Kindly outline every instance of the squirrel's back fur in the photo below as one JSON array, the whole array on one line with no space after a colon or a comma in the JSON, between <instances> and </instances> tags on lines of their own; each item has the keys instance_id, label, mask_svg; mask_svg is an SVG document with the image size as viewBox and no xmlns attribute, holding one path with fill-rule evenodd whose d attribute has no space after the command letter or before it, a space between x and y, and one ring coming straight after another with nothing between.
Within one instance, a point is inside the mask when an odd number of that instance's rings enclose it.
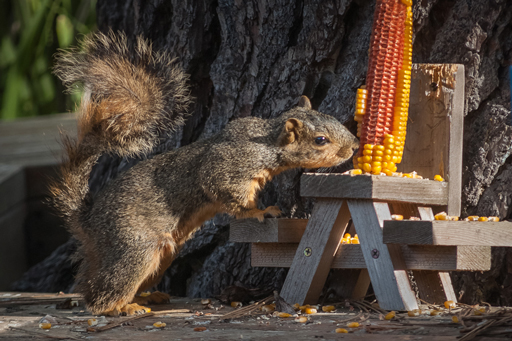
<instances>
[{"instance_id":1,"label":"squirrel's back fur","mask_svg":"<svg viewBox=\"0 0 512 341\"><path fill-rule=\"evenodd\" d=\"M77 277L77 291L83 293L88 308L95 314L106 313L111 314L138 311L130 302L142 299L135 294L157 283L182 246L206 220L223 211L239 218L258 218L261 222L266 214L277 216L281 211L275 206L258 209L258 193L274 176L285 170L299 167L314 168L335 166L350 158L359 144L356 138L334 118L312 110L308 98L302 97L298 106L273 119L249 117L234 120L221 132L211 137L143 161L121 174L93 196L89 192L88 179L92 168L102 153L114 153L124 157L147 153L155 146L163 132L169 132L182 123L189 100L185 74L166 53L152 51L150 43L139 37L133 46L128 43L125 34L99 33L83 40L82 48L62 53L55 71L69 88L80 84L85 90L80 111L78 140L65 139L69 159L62 165L62 180L52 186L53 197L69 228L79 242L78 257L81 261Z\"/></svg>"}]
</instances>

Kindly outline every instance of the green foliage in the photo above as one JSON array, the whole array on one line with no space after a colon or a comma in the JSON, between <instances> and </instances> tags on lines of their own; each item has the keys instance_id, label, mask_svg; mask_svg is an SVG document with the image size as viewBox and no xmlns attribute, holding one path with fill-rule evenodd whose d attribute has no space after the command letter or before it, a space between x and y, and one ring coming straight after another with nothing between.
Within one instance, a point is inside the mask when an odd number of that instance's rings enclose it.
<instances>
[{"instance_id":1,"label":"green foliage","mask_svg":"<svg viewBox=\"0 0 512 341\"><path fill-rule=\"evenodd\" d=\"M76 34L86 34L95 29L96 18L95 13L96 0L1 0L0 5L0 119L6 119L55 113L73 109L77 96L64 95L62 85L51 73L54 53L60 48L65 48L76 43Z\"/></svg>"}]
</instances>

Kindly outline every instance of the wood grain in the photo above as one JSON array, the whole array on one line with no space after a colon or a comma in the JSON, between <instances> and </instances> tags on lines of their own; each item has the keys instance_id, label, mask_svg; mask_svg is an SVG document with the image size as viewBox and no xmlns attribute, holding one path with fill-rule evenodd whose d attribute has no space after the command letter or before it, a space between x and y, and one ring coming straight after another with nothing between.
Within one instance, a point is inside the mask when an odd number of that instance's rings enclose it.
<instances>
[{"instance_id":1,"label":"wood grain","mask_svg":"<svg viewBox=\"0 0 512 341\"><path fill-rule=\"evenodd\" d=\"M292 304L297 303L301 304L310 303L316 303L323 287L332 263L335 254L340 244L339 243L347 227L350 217L346 203L340 200L318 200L315 205L305 231L295 255L281 292L281 296L288 302ZM311 250L310 254L305 252L306 249Z\"/></svg>"},{"instance_id":2,"label":"wood grain","mask_svg":"<svg viewBox=\"0 0 512 341\"><path fill-rule=\"evenodd\" d=\"M393 201L434 205L447 205L447 191L448 187L447 183L429 180L369 175L349 176L351 175L316 173L304 173L301 178L301 195L308 197L349 199L371 199L385 201Z\"/></svg>"},{"instance_id":3,"label":"wood grain","mask_svg":"<svg viewBox=\"0 0 512 341\"><path fill-rule=\"evenodd\" d=\"M397 165L400 172L409 172L414 171L426 178L433 179L434 175L439 174L448 182L448 215L460 216L460 208L462 185L462 158L464 99L464 66L457 64L413 64L412 75L409 116L404 154L401 164Z\"/></svg>"},{"instance_id":4,"label":"wood grain","mask_svg":"<svg viewBox=\"0 0 512 341\"><path fill-rule=\"evenodd\" d=\"M21 166L0 164L0 216L8 212L13 207L23 202L26 197L26 187L25 174Z\"/></svg>"},{"instance_id":5,"label":"wood grain","mask_svg":"<svg viewBox=\"0 0 512 341\"><path fill-rule=\"evenodd\" d=\"M269 243L299 243L308 223L307 219L270 218L269 218L260 223L257 219L248 219L232 220L230 223L230 234L229 239L233 242Z\"/></svg>"},{"instance_id":6,"label":"wood grain","mask_svg":"<svg viewBox=\"0 0 512 341\"><path fill-rule=\"evenodd\" d=\"M407 270L428 270L451 271L490 271L491 261L490 247L485 247L485 253L477 250L480 247L469 247L475 248L474 252L467 250L460 251L461 247L447 246L438 246L400 245ZM290 267L298 247L298 243L253 243L251 247L251 265L254 267ZM366 267L360 245L354 244L341 245L335 255L331 265L332 269L365 269Z\"/></svg>"},{"instance_id":7,"label":"wood grain","mask_svg":"<svg viewBox=\"0 0 512 341\"><path fill-rule=\"evenodd\" d=\"M455 221L403 221L385 221L384 226L383 237L384 243L391 244L427 245L476 246L493 246L512 247L512 222L477 222Z\"/></svg>"},{"instance_id":8,"label":"wood grain","mask_svg":"<svg viewBox=\"0 0 512 341\"><path fill-rule=\"evenodd\" d=\"M388 208L380 204L367 200L347 200L353 221L360 240L362 253L371 279L372 285L378 301L381 308L388 310L410 310L417 309L417 304L414 293L411 289L407 274L404 270L395 270L394 263L401 268L405 267L404 262L399 251L394 248L388 251L388 247L382 243L382 229L379 221L386 219L390 219L390 213ZM373 252L378 252L378 257L372 256Z\"/></svg>"}]
</instances>

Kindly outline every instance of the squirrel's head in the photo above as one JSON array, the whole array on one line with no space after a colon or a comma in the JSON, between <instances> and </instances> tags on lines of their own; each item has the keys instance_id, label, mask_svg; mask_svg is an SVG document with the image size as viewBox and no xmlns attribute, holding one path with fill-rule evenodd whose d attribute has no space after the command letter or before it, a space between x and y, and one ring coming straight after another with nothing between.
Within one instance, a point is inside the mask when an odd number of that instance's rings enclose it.
<instances>
[{"instance_id":1,"label":"squirrel's head","mask_svg":"<svg viewBox=\"0 0 512 341\"><path fill-rule=\"evenodd\" d=\"M299 102L298 106L285 113L280 117L283 123L283 127L278 140L279 145L283 150L283 156L289 164L295 167L311 168L330 167L338 165L350 158L359 146L359 142L355 136L345 127L338 121L334 117L312 110L310 101L306 96L302 96Z\"/></svg>"}]
</instances>

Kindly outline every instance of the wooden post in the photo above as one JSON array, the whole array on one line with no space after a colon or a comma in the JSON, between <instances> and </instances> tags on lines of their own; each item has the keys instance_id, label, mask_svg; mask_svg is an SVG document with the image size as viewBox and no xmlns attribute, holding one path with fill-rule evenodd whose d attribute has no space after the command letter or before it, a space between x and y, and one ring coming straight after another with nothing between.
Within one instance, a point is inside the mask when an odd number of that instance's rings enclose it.
<instances>
[{"instance_id":1,"label":"wooden post","mask_svg":"<svg viewBox=\"0 0 512 341\"><path fill-rule=\"evenodd\" d=\"M386 203L378 203L367 200L348 200L348 204L350 211L360 242L362 251L375 294L381 308L388 310L412 310L418 308L415 295L411 287L405 268L405 263L398 245L389 247L382 242L382 227L383 220L391 219L389 209Z\"/></svg>"},{"instance_id":2,"label":"wooden post","mask_svg":"<svg viewBox=\"0 0 512 341\"><path fill-rule=\"evenodd\" d=\"M301 304L312 303L316 303L320 295L331 266L332 261L348 224L350 217L346 202L340 200L318 200L315 204L311 218L309 220L305 231L295 255L294 260L288 274L282 289L281 295L288 303L293 304L297 303Z\"/></svg>"}]
</instances>

